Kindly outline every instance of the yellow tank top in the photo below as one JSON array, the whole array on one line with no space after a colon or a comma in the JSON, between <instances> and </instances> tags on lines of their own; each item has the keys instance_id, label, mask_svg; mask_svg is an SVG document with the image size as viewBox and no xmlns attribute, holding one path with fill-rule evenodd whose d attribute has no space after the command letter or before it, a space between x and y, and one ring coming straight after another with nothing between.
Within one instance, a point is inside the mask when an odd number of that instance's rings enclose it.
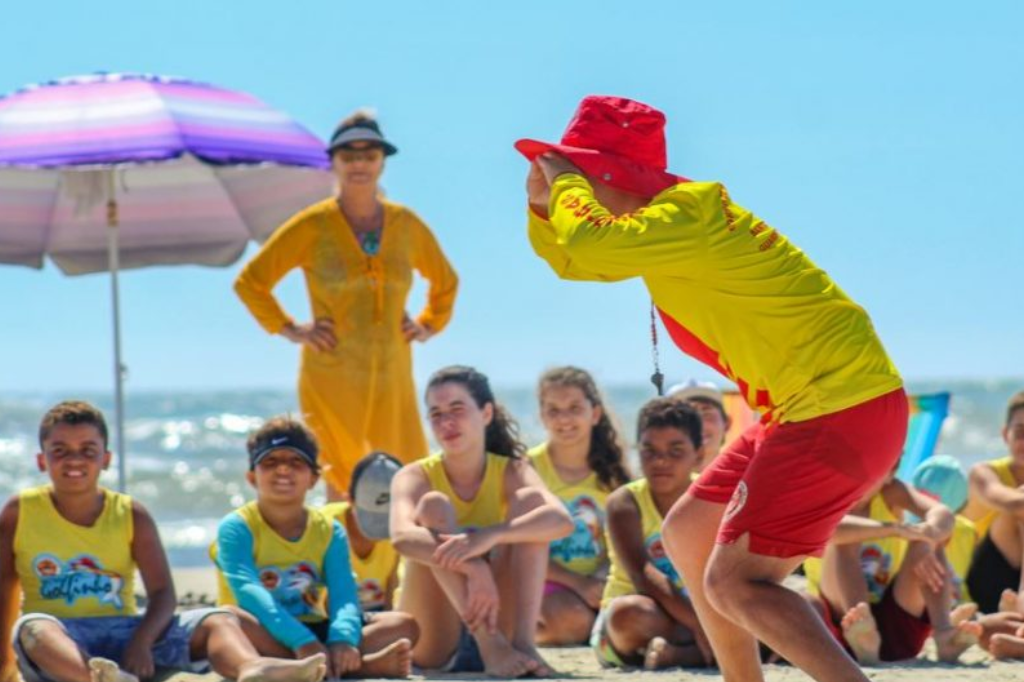
<instances>
[{"instance_id":1,"label":"yellow tank top","mask_svg":"<svg viewBox=\"0 0 1024 682\"><path fill-rule=\"evenodd\" d=\"M510 458L492 453L487 453L484 478L473 500L466 501L459 497L453 490L443 467L443 452L418 460L432 489L446 495L453 504L459 526L464 529L472 529L492 526L504 521L507 513L507 501L504 494L504 474Z\"/></svg>"},{"instance_id":2,"label":"yellow tank top","mask_svg":"<svg viewBox=\"0 0 1024 682\"><path fill-rule=\"evenodd\" d=\"M1011 468L1012 462L1012 458L1008 456L986 462L986 464L994 470L998 477L1001 483L1009 487L1015 488L1022 484L1014 477ZM989 510L979 518L974 520L974 524L977 532L977 537L981 539L987 536L992 524L1000 512L993 510Z\"/></svg>"},{"instance_id":3,"label":"yellow tank top","mask_svg":"<svg viewBox=\"0 0 1024 682\"><path fill-rule=\"evenodd\" d=\"M129 496L100 488L105 497L103 512L91 527L77 525L62 517L53 504L50 484L19 492L19 515L14 540L15 566L24 594L23 613L47 613L59 618L72 618L135 615L134 577L136 566L131 554L133 531L132 501Z\"/></svg>"},{"instance_id":4,"label":"yellow tank top","mask_svg":"<svg viewBox=\"0 0 1024 682\"><path fill-rule=\"evenodd\" d=\"M686 590L681 577L667 556L661 538L661 528L663 519L655 504L651 495L647 478L641 478L625 485L633 496L641 515L641 531L647 558L658 570L668 577L681 593L686 594ZM632 582L628 573L616 554L613 543L609 537L607 541L611 568L602 598L601 607L605 608L611 600L617 597L636 593L636 589Z\"/></svg>"},{"instance_id":5,"label":"yellow tank top","mask_svg":"<svg viewBox=\"0 0 1024 682\"><path fill-rule=\"evenodd\" d=\"M970 566L979 536L974 523L962 515L957 515L955 519L955 526L949 542L945 549L946 557L953 571L953 597L954 603L965 603L971 600L965 580Z\"/></svg>"},{"instance_id":6,"label":"yellow tank top","mask_svg":"<svg viewBox=\"0 0 1024 682\"><path fill-rule=\"evenodd\" d=\"M528 455L532 464L547 487L563 502L573 519L575 524L573 533L568 537L552 542L550 546L550 558L573 572L584 575L592 575L603 565L606 555L605 523L606 515L605 511L608 492L601 486L595 473L591 472L585 479L574 483L565 482L558 474L545 443L530 450Z\"/></svg>"},{"instance_id":7,"label":"yellow tank top","mask_svg":"<svg viewBox=\"0 0 1024 682\"><path fill-rule=\"evenodd\" d=\"M315 509L307 508L308 517L305 531L299 540L292 541L284 538L266 523L259 511L257 504L254 500L233 512L243 519L253 536L253 556L261 583L272 595L276 602L284 607L291 615L304 622L319 622L327 619L326 604L326 588L323 573L323 559L332 538L333 520ZM237 600L218 565L218 605L238 605ZM216 564L216 542L210 550Z\"/></svg>"},{"instance_id":8,"label":"yellow tank top","mask_svg":"<svg viewBox=\"0 0 1024 682\"><path fill-rule=\"evenodd\" d=\"M369 556L359 557L354 550L353 543L349 542L349 553L352 566L356 579L360 604L364 611L381 611L387 606L387 591L389 583L397 569L399 557L391 542L387 540L375 541ZM350 502L339 502L323 506L322 511L328 518L337 520L344 528L346 515L351 506Z\"/></svg>"},{"instance_id":9,"label":"yellow tank top","mask_svg":"<svg viewBox=\"0 0 1024 682\"><path fill-rule=\"evenodd\" d=\"M861 542L860 564L867 585L871 602L876 603L881 600L887 587L901 566L907 549L907 542L901 538L892 537ZM885 502L880 491L871 499L869 509L869 518L881 522L896 523L902 520L893 514ZM822 568L822 559L813 557L806 559L803 565L808 582L808 590L815 595L820 594L820 588Z\"/></svg>"}]
</instances>

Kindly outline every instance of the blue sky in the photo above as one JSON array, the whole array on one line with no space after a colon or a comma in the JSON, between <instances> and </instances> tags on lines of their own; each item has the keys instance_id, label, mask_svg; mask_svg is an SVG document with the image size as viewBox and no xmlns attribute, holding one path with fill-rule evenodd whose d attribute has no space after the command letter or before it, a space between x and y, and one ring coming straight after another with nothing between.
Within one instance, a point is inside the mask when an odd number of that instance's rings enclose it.
<instances>
[{"instance_id":1,"label":"blue sky","mask_svg":"<svg viewBox=\"0 0 1024 682\"><path fill-rule=\"evenodd\" d=\"M1019 86L1024 60L1024 10L1019 3L887 2L653 2L303 2L219 2L133 3L109 0L102 3L9 3L0 50L0 92L50 78L99 70L148 72L189 77L251 92L326 137L336 120L360 105L373 106L402 153L390 160L384 183L390 198L413 207L431 225L463 280L455 318L449 330L416 352L417 376L452 362L473 363L503 384L529 384L548 365L570 362L590 368L606 383L646 382L650 367L647 297L638 281L611 286L560 282L531 251L525 237L523 181L527 166L510 147L517 137L558 138L582 95L622 94L649 102L667 113L670 167L681 175L725 181L733 197L798 243L870 312L895 361L908 378L1002 377L1023 375L1019 271L1024 242L1014 208L1024 170L1024 96ZM297 348L261 332L230 290L240 263L225 269L186 267L132 271L122 278L125 359L130 368L129 389L289 387L297 374ZM106 389L110 384L110 313L106 275L66 278L50 264L42 271L0 266L0 391ZM667 346L661 353L670 379L713 374ZM308 309L298 276L280 286L282 302L301 320Z\"/></svg>"}]
</instances>

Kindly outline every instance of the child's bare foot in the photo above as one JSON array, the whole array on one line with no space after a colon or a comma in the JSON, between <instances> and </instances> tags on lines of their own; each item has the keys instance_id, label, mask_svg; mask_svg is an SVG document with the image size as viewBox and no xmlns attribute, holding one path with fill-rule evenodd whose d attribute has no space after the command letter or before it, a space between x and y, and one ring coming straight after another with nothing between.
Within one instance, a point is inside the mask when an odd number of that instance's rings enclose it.
<instances>
[{"instance_id":1,"label":"child's bare foot","mask_svg":"<svg viewBox=\"0 0 1024 682\"><path fill-rule=\"evenodd\" d=\"M1016 634L1001 633L993 634L989 641L988 652L996 659L1003 660L1024 658L1024 627L1017 628Z\"/></svg>"},{"instance_id":2,"label":"child's bare foot","mask_svg":"<svg viewBox=\"0 0 1024 682\"><path fill-rule=\"evenodd\" d=\"M516 650L502 634L490 634L482 629L474 633L485 668L485 673L490 677L512 679L534 674L538 666L537 661L531 656Z\"/></svg>"},{"instance_id":3,"label":"child's bare foot","mask_svg":"<svg viewBox=\"0 0 1024 682\"><path fill-rule=\"evenodd\" d=\"M999 612L1009 612L1022 613L1020 594L1012 589L1007 589L1002 592L998 604Z\"/></svg>"},{"instance_id":4,"label":"child's bare foot","mask_svg":"<svg viewBox=\"0 0 1024 682\"><path fill-rule=\"evenodd\" d=\"M96 657L90 659L88 663L90 674L91 682L139 682L138 678L132 674L121 670L115 662L104 658Z\"/></svg>"},{"instance_id":5,"label":"child's bare foot","mask_svg":"<svg viewBox=\"0 0 1024 682\"><path fill-rule=\"evenodd\" d=\"M536 667L530 673L530 677L543 678L554 677L558 674L547 662L541 655L535 646L532 643L528 645L524 645L514 644L516 650L530 657L536 663Z\"/></svg>"},{"instance_id":6,"label":"child's bare foot","mask_svg":"<svg viewBox=\"0 0 1024 682\"><path fill-rule=\"evenodd\" d=\"M683 646L672 644L662 637L653 637L648 644L644 656L644 668L648 670L656 670L680 666L687 667L703 667L705 663L702 653L696 645Z\"/></svg>"},{"instance_id":7,"label":"child's bare foot","mask_svg":"<svg viewBox=\"0 0 1024 682\"><path fill-rule=\"evenodd\" d=\"M243 665L240 670L236 682L321 682L326 674L326 654L320 653L300 660L293 660L264 657L258 658Z\"/></svg>"},{"instance_id":8,"label":"child's bare foot","mask_svg":"<svg viewBox=\"0 0 1024 682\"><path fill-rule=\"evenodd\" d=\"M978 612L979 608L978 604L971 602L959 605L950 611L950 623L955 626L959 624L973 619Z\"/></svg>"},{"instance_id":9,"label":"child's bare foot","mask_svg":"<svg viewBox=\"0 0 1024 682\"><path fill-rule=\"evenodd\" d=\"M965 621L946 629L934 631L933 636L936 644L938 659L943 662L951 663L956 662L964 651L978 643L982 633L982 627L980 623L971 621Z\"/></svg>"},{"instance_id":10,"label":"child's bare foot","mask_svg":"<svg viewBox=\"0 0 1024 682\"><path fill-rule=\"evenodd\" d=\"M841 622L842 629L846 640L858 661L865 665L877 665L880 661L879 653L881 641L876 622L867 603L860 602L844 615Z\"/></svg>"},{"instance_id":11,"label":"child's bare foot","mask_svg":"<svg viewBox=\"0 0 1024 682\"><path fill-rule=\"evenodd\" d=\"M411 674L412 656L412 645L410 640L403 638L392 643L379 651L362 656L362 665L359 671L359 677L378 678L406 678Z\"/></svg>"}]
</instances>

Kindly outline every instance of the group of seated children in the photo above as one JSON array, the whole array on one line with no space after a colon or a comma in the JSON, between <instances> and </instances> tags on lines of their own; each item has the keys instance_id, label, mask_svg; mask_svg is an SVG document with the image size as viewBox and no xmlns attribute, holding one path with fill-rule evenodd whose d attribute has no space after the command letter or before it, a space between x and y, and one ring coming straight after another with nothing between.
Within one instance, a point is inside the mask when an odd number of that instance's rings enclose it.
<instances>
[{"instance_id":1,"label":"group of seated children","mask_svg":"<svg viewBox=\"0 0 1024 682\"><path fill-rule=\"evenodd\" d=\"M997 659L1024 659L1024 596L1020 569L1024 549L1024 391L1009 400L1002 434L1010 455L973 466L968 480L956 459L938 454L918 466L911 485L891 476L844 518L821 559L808 559L803 566L808 579L808 597L838 639L858 661L867 664L917 657L931 636L939 660L953 662L968 648L977 643Z\"/></svg>"},{"instance_id":2,"label":"group of seated children","mask_svg":"<svg viewBox=\"0 0 1024 682\"><path fill-rule=\"evenodd\" d=\"M440 452L407 465L383 453L371 453L355 468L349 500L314 510L305 502L319 475L317 443L308 428L290 417L271 418L248 439L249 480L257 498L224 517L211 553L219 579L218 607L176 612L175 586L154 520L137 501L99 486L98 479L111 460L103 414L87 403L67 401L49 410L40 425L38 465L51 483L19 493L0 511L0 632L3 682L20 673L25 682L130 682L153 677L156 667L213 672L245 682L317 682L326 677L407 677L413 667L448 672L484 672L495 677L554 676L536 646L590 643L601 665L619 667L713 666L714 653L661 540L661 520L720 449L730 422L719 391L694 382L644 405L637 419L636 440L642 477L631 481L623 444L590 374L570 366L547 371L539 382L538 401L547 441L528 451L519 439L517 424L495 398L486 376L469 367L452 366L433 374L426 389L427 416ZM865 664L915 657L932 636L940 660L952 661L977 642L998 658L1024 658L1024 597L1020 579L1024 540L1024 392L1012 398L1004 432L1011 456L974 467L968 484L955 459L935 457L919 468L912 486L891 477L845 517L822 558L807 560L808 598L850 653ZM146 589L146 612L136 610L135 571Z\"/></svg>"}]
</instances>

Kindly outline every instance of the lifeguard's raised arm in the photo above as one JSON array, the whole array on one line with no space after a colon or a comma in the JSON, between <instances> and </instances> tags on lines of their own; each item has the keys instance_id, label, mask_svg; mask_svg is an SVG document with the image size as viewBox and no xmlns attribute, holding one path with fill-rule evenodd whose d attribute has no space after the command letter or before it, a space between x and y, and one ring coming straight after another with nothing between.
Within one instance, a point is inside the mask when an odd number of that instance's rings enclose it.
<instances>
[{"instance_id":1,"label":"lifeguard's raised arm","mask_svg":"<svg viewBox=\"0 0 1024 682\"><path fill-rule=\"evenodd\" d=\"M554 234L554 242L571 265L575 278L610 281L643 275L672 274L696 276L705 264L709 226L720 217L721 205L707 183L687 183L665 190L638 212L614 216L596 200L590 183L581 175L566 172L552 182L549 209L549 221Z\"/></svg>"},{"instance_id":2,"label":"lifeguard's raised arm","mask_svg":"<svg viewBox=\"0 0 1024 682\"><path fill-rule=\"evenodd\" d=\"M277 283L290 271L304 264L311 250L316 237L315 231L316 219L310 215L310 209L306 209L295 216L279 228L244 267L234 283L234 290L260 325L270 334L279 334L284 326L292 322L292 318L283 309L272 292Z\"/></svg>"},{"instance_id":3,"label":"lifeguard's raised arm","mask_svg":"<svg viewBox=\"0 0 1024 682\"><path fill-rule=\"evenodd\" d=\"M414 268L429 282L426 304L416 319L419 324L428 327L432 333L437 333L444 329L451 319L459 281L456 273L447 259L430 229L417 218L413 219L413 244L412 255Z\"/></svg>"}]
</instances>

